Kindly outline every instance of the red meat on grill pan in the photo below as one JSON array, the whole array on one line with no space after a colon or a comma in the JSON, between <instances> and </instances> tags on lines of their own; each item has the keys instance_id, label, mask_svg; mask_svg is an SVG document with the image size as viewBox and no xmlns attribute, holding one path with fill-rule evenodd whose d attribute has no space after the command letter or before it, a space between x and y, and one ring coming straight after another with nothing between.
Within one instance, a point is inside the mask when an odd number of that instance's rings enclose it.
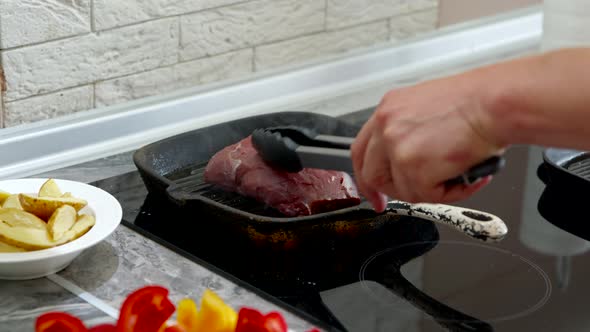
<instances>
[{"instance_id":1,"label":"red meat on grill pan","mask_svg":"<svg viewBox=\"0 0 590 332\"><path fill-rule=\"evenodd\" d=\"M310 215L358 205L361 200L357 189L351 176L344 172L328 170L306 168L295 174L274 169L267 165L258 154L251 142L250 136L217 152L210 160L205 170L204 181L229 191L253 198L279 211L289 217Z\"/></svg>"}]
</instances>

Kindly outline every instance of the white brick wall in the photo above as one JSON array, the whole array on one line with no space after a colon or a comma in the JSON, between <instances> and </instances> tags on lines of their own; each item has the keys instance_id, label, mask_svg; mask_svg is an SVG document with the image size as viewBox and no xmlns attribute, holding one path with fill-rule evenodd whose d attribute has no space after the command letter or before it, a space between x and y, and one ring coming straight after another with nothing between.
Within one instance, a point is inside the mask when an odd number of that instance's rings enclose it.
<instances>
[{"instance_id":1,"label":"white brick wall","mask_svg":"<svg viewBox=\"0 0 590 332\"><path fill-rule=\"evenodd\" d=\"M255 61L256 69L261 70L317 58L324 55L330 55L386 42L389 34L388 23L385 19L378 22L354 27L336 31L329 31L310 35L293 39L256 47L255 56Z\"/></svg>"},{"instance_id":2,"label":"white brick wall","mask_svg":"<svg viewBox=\"0 0 590 332\"><path fill-rule=\"evenodd\" d=\"M2 52L2 63L4 67L7 89L5 96L6 101L24 98L34 95L71 87L151 69L177 62L178 32L178 18L166 18L96 34L88 34L66 39L6 51Z\"/></svg>"},{"instance_id":3,"label":"white brick wall","mask_svg":"<svg viewBox=\"0 0 590 332\"><path fill-rule=\"evenodd\" d=\"M438 7L438 0L327 0L327 27L330 29L353 25L361 23L373 21L385 18L410 14L415 12Z\"/></svg>"},{"instance_id":4,"label":"white brick wall","mask_svg":"<svg viewBox=\"0 0 590 332\"><path fill-rule=\"evenodd\" d=\"M3 128L4 126L4 105L2 93L0 93L0 128Z\"/></svg>"},{"instance_id":5,"label":"white brick wall","mask_svg":"<svg viewBox=\"0 0 590 332\"><path fill-rule=\"evenodd\" d=\"M390 30L390 40L402 40L423 32L427 32L435 29L438 22L438 8L428 10L407 15L400 17L389 18Z\"/></svg>"},{"instance_id":6,"label":"white brick wall","mask_svg":"<svg viewBox=\"0 0 590 332\"><path fill-rule=\"evenodd\" d=\"M195 14L183 16L181 20L182 35L181 40L181 59L186 60L225 52L266 43L321 31L324 26L325 2L316 0L258 0L220 9L201 12Z\"/></svg>"},{"instance_id":7,"label":"white brick wall","mask_svg":"<svg viewBox=\"0 0 590 332\"><path fill-rule=\"evenodd\" d=\"M0 0L0 66L5 70L6 90L0 93L0 126L11 126L50 118L212 82L243 78L254 72L317 59L407 38L437 28L439 0Z\"/></svg>"},{"instance_id":8,"label":"white brick wall","mask_svg":"<svg viewBox=\"0 0 590 332\"><path fill-rule=\"evenodd\" d=\"M90 19L90 0L54 0L50 1L44 0L0 0L0 31L4 32L0 42L0 49L9 48L61 38L89 32L91 28Z\"/></svg>"},{"instance_id":9,"label":"white brick wall","mask_svg":"<svg viewBox=\"0 0 590 332\"><path fill-rule=\"evenodd\" d=\"M252 72L253 54L252 48L215 56L181 63L170 66L96 83L96 107L105 106L152 95L155 90L159 93L164 93L205 83L244 76Z\"/></svg>"},{"instance_id":10,"label":"white brick wall","mask_svg":"<svg viewBox=\"0 0 590 332\"><path fill-rule=\"evenodd\" d=\"M47 119L62 115L90 109L93 107L93 88L90 84L76 88L63 90L61 91L6 103L5 106L5 126L10 126Z\"/></svg>"},{"instance_id":11,"label":"white brick wall","mask_svg":"<svg viewBox=\"0 0 590 332\"><path fill-rule=\"evenodd\" d=\"M101 30L150 20L168 16L179 15L216 7L224 6L229 4L242 2L245 0L93 0L93 6L94 16L93 21L96 29Z\"/></svg>"}]
</instances>

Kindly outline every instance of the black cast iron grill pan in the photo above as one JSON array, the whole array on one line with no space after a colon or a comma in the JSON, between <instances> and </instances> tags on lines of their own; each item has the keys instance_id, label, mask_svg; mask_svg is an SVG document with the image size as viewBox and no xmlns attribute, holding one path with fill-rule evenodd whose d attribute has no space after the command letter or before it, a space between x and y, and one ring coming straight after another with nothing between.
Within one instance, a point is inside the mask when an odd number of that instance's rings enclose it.
<instances>
[{"instance_id":1,"label":"black cast iron grill pan","mask_svg":"<svg viewBox=\"0 0 590 332\"><path fill-rule=\"evenodd\" d=\"M281 112L250 117L231 121L177 135L145 146L137 150L133 156L135 164L149 192L172 200L178 205L209 214L221 220L227 220L256 237L272 235L276 238L291 238L302 229L330 228L336 232L357 232L361 228L373 228L370 221L378 216L365 201L358 206L307 216L286 217L254 200L240 195L223 191L203 182L203 170L211 157L218 151L250 135L255 129L269 127L292 125L310 128L318 132L330 135L354 137L360 128L338 119L320 114L300 112ZM446 205L420 204L411 204L399 201L391 201L383 215L399 216L404 215L426 219L450 226L474 238L491 242L500 240L507 234L507 227L500 218L488 213Z\"/></svg>"},{"instance_id":2,"label":"black cast iron grill pan","mask_svg":"<svg viewBox=\"0 0 590 332\"><path fill-rule=\"evenodd\" d=\"M560 185L565 187L570 186L586 186L590 185L590 151L585 151L568 149L554 148L548 148L543 150L544 169L545 173L541 176L546 177L545 182L549 182L553 185Z\"/></svg>"}]
</instances>

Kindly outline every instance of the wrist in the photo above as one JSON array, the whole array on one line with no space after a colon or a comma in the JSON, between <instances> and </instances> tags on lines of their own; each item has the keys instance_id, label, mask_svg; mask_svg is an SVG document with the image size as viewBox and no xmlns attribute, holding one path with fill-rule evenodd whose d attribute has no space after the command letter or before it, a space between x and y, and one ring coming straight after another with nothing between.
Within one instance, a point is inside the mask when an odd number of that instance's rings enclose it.
<instances>
[{"instance_id":1,"label":"wrist","mask_svg":"<svg viewBox=\"0 0 590 332\"><path fill-rule=\"evenodd\" d=\"M530 133L534 131L536 118L534 108L529 101L528 92L535 79L533 73L534 61L531 57L517 60L483 68L475 74L480 76L478 81L482 84L476 88L480 96L480 108L481 116L488 125L490 138L500 147L505 147L512 144L527 144L530 140Z\"/></svg>"},{"instance_id":2,"label":"wrist","mask_svg":"<svg viewBox=\"0 0 590 332\"><path fill-rule=\"evenodd\" d=\"M478 134L489 144L492 149L498 150L503 148L512 143L514 139L510 136L510 132L507 128L512 126L511 114L508 110L513 108L512 104L514 99L509 90L491 80L492 73L486 67L468 72L465 76L465 85L468 90L469 100L469 112L464 113Z\"/></svg>"},{"instance_id":3,"label":"wrist","mask_svg":"<svg viewBox=\"0 0 590 332\"><path fill-rule=\"evenodd\" d=\"M526 129L524 124L517 119L519 111L518 98L514 90L512 90L500 84L498 86L480 90L483 95L481 98L482 107L481 108L482 115L489 124L490 128L489 130L494 141L500 147L505 147L509 145L522 142L523 138L518 136L522 135Z\"/></svg>"}]
</instances>

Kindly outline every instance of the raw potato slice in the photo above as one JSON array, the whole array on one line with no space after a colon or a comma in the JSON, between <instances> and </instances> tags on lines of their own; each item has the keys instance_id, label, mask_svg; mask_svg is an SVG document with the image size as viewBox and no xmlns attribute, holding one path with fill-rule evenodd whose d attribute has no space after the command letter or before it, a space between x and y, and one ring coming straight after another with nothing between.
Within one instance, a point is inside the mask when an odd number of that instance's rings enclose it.
<instances>
[{"instance_id":1,"label":"raw potato slice","mask_svg":"<svg viewBox=\"0 0 590 332\"><path fill-rule=\"evenodd\" d=\"M84 214L79 216L77 220L74 224L58 241L64 243L72 241L80 237L93 227L95 223L95 217L91 215Z\"/></svg>"},{"instance_id":2,"label":"raw potato slice","mask_svg":"<svg viewBox=\"0 0 590 332\"><path fill-rule=\"evenodd\" d=\"M36 216L32 214L22 210L14 208L0 208L0 219L6 223L10 226L15 227L29 227L43 230L47 229L47 224L42 220Z\"/></svg>"},{"instance_id":3,"label":"raw potato slice","mask_svg":"<svg viewBox=\"0 0 590 332\"><path fill-rule=\"evenodd\" d=\"M73 240L78 238L85 234L91 228L95 225L95 216L91 215L84 214L79 216L76 222L72 227L70 230L73 234Z\"/></svg>"},{"instance_id":4,"label":"raw potato slice","mask_svg":"<svg viewBox=\"0 0 590 332\"><path fill-rule=\"evenodd\" d=\"M12 194L14 195L10 195L4 202L2 206L4 208L14 208L22 210L23 209L19 199L18 194Z\"/></svg>"},{"instance_id":5,"label":"raw potato slice","mask_svg":"<svg viewBox=\"0 0 590 332\"><path fill-rule=\"evenodd\" d=\"M50 218L47 224L47 228L53 240L59 239L73 226L76 221L77 217L77 212L72 206L68 205L63 205L55 210L55 211Z\"/></svg>"},{"instance_id":6,"label":"raw potato slice","mask_svg":"<svg viewBox=\"0 0 590 332\"><path fill-rule=\"evenodd\" d=\"M43 197L59 197L63 194L62 193L59 187L56 182L52 179L48 179L40 188L38 195L38 196Z\"/></svg>"},{"instance_id":7,"label":"raw potato slice","mask_svg":"<svg viewBox=\"0 0 590 332\"><path fill-rule=\"evenodd\" d=\"M12 227L3 221L0 221L0 240L8 244L30 250L37 250L49 248L66 243L68 240L63 238L57 241L52 240L48 231L39 229L24 227Z\"/></svg>"},{"instance_id":8,"label":"raw potato slice","mask_svg":"<svg viewBox=\"0 0 590 332\"><path fill-rule=\"evenodd\" d=\"M5 191L1 190L0 191L0 204L1 206L10 195L11 197L11 194Z\"/></svg>"},{"instance_id":9,"label":"raw potato slice","mask_svg":"<svg viewBox=\"0 0 590 332\"><path fill-rule=\"evenodd\" d=\"M0 241L0 253L8 253L21 252L25 252L26 250L22 248L11 245Z\"/></svg>"},{"instance_id":10,"label":"raw potato slice","mask_svg":"<svg viewBox=\"0 0 590 332\"><path fill-rule=\"evenodd\" d=\"M70 205L77 211L78 211L87 205L87 201L78 198L70 197L69 198L63 197L36 197L25 194L19 194L19 199L22 206L25 211L32 213L44 220L48 220L55 211L58 208L64 205Z\"/></svg>"}]
</instances>

